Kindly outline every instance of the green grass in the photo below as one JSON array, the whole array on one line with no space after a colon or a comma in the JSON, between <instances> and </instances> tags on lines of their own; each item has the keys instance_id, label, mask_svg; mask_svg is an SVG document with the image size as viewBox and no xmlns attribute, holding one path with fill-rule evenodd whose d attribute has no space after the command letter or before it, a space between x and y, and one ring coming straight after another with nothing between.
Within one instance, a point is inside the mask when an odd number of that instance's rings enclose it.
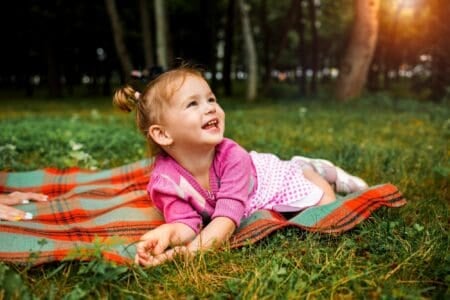
<instances>
[{"instance_id":1,"label":"green grass","mask_svg":"<svg viewBox=\"0 0 450 300\"><path fill-rule=\"evenodd\" d=\"M387 182L397 185L409 201L405 207L398 209L381 209L355 229L339 236L333 236L304 233L297 229L282 230L259 242L239 249L199 254L193 261L178 260L152 269L128 268L109 264L99 257L90 262L67 262L35 267L16 266L0 263L0 300L15 294L17 298L69 299L94 298L128 299L133 298L225 298L260 299L307 298L358 299L363 298L386 299L441 299L450 297L449 202L450 151L448 145L450 138L450 114L448 105L385 98L372 96L350 104L339 104L328 101L266 101L257 105L243 104L236 100L223 101L227 116L227 134L248 149L276 153L283 158L298 155L325 158L364 178L372 185ZM108 98L45 101L18 99L11 103L2 99L0 117L0 170L29 170L50 166L61 167L78 166L94 169L110 168L146 157L145 142L135 128L132 116L115 111Z\"/></svg>"}]
</instances>

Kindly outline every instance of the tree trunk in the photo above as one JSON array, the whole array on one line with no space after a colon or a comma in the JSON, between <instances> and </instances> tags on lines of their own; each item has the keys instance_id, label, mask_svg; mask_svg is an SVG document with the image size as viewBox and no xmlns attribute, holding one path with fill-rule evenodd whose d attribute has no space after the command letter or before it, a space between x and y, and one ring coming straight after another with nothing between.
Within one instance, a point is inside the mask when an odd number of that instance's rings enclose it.
<instances>
[{"instance_id":1,"label":"tree trunk","mask_svg":"<svg viewBox=\"0 0 450 300\"><path fill-rule=\"evenodd\" d=\"M248 76L247 88L246 97L248 101L253 101L257 98L258 78L258 70L257 55L255 45L251 28L250 20L248 14L249 7L244 0L239 0L239 5L241 16L242 27L245 47L246 52L246 56Z\"/></svg>"},{"instance_id":2,"label":"tree trunk","mask_svg":"<svg viewBox=\"0 0 450 300\"><path fill-rule=\"evenodd\" d=\"M390 81L394 79L389 77L389 73L392 71L398 71L398 67L399 63L398 57L396 49L397 45L397 29L400 15L405 5L405 1L400 1L397 5L394 16L391 16L391 22L388 28L386 36L386 41L384 50L383 55L384 68L383 73L383 85L384 89L390 89ZM397 75L397 72L394 72L395 76Z\"/></svg>"},{"instance_id":3,"label":"tree trunk","mask_svg":"<svg viewBox=\"0 0 450 300\"><path fill-rule=\"evenodd\" d=\"M154 65L154 56L152 44L152 40L150 16L149 11L148 0L139 0L141 22L142 38L144 54L145 64L145 68L148 69Z\"/></svg>"},{"instance_id":4,"label":"tree trunk","mask_svg":"<svg viewBox=\"0 0 450 300\"><path fill-rule=\"evenodd\" d=\"M336 96L339 101L347 101L360 95L366 83L367 79L368 70L371 63L376 44L378 29L378 12L380 4L380 0L354 0L354 21L349 45L340 66L338 79L336 83Z\"/></svg>"},{"instance_id":5,"label":"tree trunk","mask_svg":"<svg viewBox=\"0 0 450 300\"><path fill-rule=\"evenodd\" d=\"M168 42L167 40L168 26L166 10L165 1L163 0L155 0L154 3L155 12L156 30L157 57L157 64L165 70L168 68Z\"/></svg>"},{"instance_id":6,"label":"tree trunk","mask_svg":"<svg viewBox=\"0 0 450 300\"><path fill-rule=\"evenodd\" d=\"M301 0L300 1L298 8L297 29L299 37L298 60L299 65L301 68L301 76L298 77L298 84L300 95L306 95L306 58L305 35L305 27L303 13L303 1Z\"/></svg>"},{"instance_id":7,"label":"tree trunk","mask_svg":"<svg viewBox=\"0 0 450 300\"><path fill-rule=\"evenodd\" d=\"M210 81L210 83L212 90L217 90L217 79L215 75L217 72L217 28L216 24L218 24L217 20L221 18L217 15L217 1L205 0L200 0L200 12L203 17L201 21L201 27L199 33L203 37L204 43L212 46L208 47L202 47L197 51L201 56L201 63L206 65L208 70L210 70L213 75Z\"/></svg>"},{"instance_id":8,"label":"tree trunk","mask_svg":"<svg viewBox=\"0 0 450 300\"><path fill-rule=\"evenodd\" d=\"M448 5L442 6L442 2L436 0L430 1L431 9L434 13L434 17L432 22L430 22L428 32L429 44L432 45L431 52L431 73L430 82L431 92L430 97L433 102L438 102L450 96L450 91L448 87L450 86L450 60L449 56L450 50L450 40L447 38L450 34L450 26L445 25L450 13L450 9Z\"/></svg>"},{"instance_id":9,"label":"tree trunk","mask_svg":"<svg viewBox=\"0 0 450 300\"><path fill-rule=\"evenodd\" d=\"M273 68L275 68L283 50L287 47L288 35L289 31L292 27L297 16L296 12L297 13L299 1L297 0L291 0L290 6L286 15L282 26L278 34L280 36L280 40L276 43L277 45L272 59L269 63L267 73L268 71L269 75ZM264 93L270 88L271 82L271 77L269 76L265 78L268 80L264 82Z\"/></svg>"},{"instance_id":10,"label":"tree trunk","mask_svg":"<svg viewBox=\"0 0 450 300\"><path fill-rule=\"evenodd\" d=\"M105 3L110 20L115 46L117 53L124 75L125 80L128 81L131 75L133 68L131 60L129 54L125 45L126 45L124 38L124 34L119 15L117 11L115 0L105 0Z\"/></svg>"},{"instance_id":11,"label":"tree trunk","mask_svg":"<svg viewBox=\"0 0 450 300\"><path fill-rule=\"evenodd\" d=\"M370 91L378 91L380 87L380 73L381 67L380 69L381 63L380 54L382 50L382 45L380 39L378 39L377 45L374 52L373 58L368 70L367 89Z\"/></svg>"},{"instance_id":12,"label":"tree trunk","mask_svg":"<svg viewBox=\"0 0 450 300\"><path fill-rule=\"evenodd\" d=\"M271 74L270 69L270 48L271 32L269 27L267 15L268 15L267 6L267 0L262 0L260 7L260 19L262 35L263 40L262 41L262 64L264 69L262 75L262 82L269 82Z\"/></svg>"},{"instance_id":13,"label":"tree trunk","mask_svg":"<svg viewBox=\"0 0 450 300\"><path fill-rule=\"evenodd\" d=\"M316 8L314 0L308 0L308 11L310 23L312 43L311 52L312 55L311 60L312 75L310 83L310 90L313 95L317 92L317 74L319 66L318 60L319 50L318 36L317 29L317 25Z\"/></svg>"},{"instance_id":14,"label":"tree trunk","mask_svg":"<svg viewBox=\"0 0 450 300\"><path fill-rule=\"evenodd\" d=\"M232 64L233 42L234 38L234 31L235 9L235 0L229 0L228 2L225 38L224 60L223 65L223 79L224 91L226 96L231 96L232 94L231 68Z\"/></svg>"}]
</instances>

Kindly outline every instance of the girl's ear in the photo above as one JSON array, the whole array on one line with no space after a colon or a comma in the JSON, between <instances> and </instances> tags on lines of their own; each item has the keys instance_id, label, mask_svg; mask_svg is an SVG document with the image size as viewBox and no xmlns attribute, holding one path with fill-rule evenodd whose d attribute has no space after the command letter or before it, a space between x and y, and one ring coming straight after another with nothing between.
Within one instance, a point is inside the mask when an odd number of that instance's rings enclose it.
<instances>
[{"instance_id":1,"label":"girl's ear","mask_svg":"<svg viewBox=\"0 0 450 300\"><path fill-rule=\"evenodd\" d=\"M170 146L173 142L173 140L169 134L162 125L151 125L148 131L148 133L155 143L156 143L161 146Z\"/></svg>"}]
</instances>

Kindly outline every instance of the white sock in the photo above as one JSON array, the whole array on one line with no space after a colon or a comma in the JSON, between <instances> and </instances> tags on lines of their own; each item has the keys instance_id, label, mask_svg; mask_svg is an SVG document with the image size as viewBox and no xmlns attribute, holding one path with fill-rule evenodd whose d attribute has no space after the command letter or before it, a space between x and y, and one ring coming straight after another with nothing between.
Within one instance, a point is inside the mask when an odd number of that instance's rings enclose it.
<instances>
[{"instance_id":1,"label":"white sock","mask_svg":"<svg viewBox=\"0 0 450 300\"><path fill-rule=\"evenodd\" d=\"M295 158L305 163L306 165L311 167L322 177L331 185L334 186L335 191L339 193L343 193L347 194L363 190L369 187L366 182L360 178L352 175L348 173L342 169L336 166L328 160L320 159L312 159L305 157L300 156L296 156Z\"/></svg>"}]
</instances>

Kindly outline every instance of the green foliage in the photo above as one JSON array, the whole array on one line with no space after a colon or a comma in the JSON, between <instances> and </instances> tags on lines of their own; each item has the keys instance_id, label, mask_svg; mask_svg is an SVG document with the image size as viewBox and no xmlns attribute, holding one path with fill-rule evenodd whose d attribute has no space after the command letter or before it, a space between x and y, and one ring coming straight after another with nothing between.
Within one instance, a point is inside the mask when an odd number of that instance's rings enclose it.
<instances>
[{"instance_id":1,"label":"green foliage","mask_svg":"<svg viewBox=\"0 0 450 300\"><path fill-rule=\"evenodd\" d=\"M324 100L293 102L264 101L257 106L229 99L223 102L227 115L227 135L235 139L248 149L276 153L285 158L297 155L325 158L364 178L371 184L393 182L405 195L409 203L402 209L381 209L354 230L338 236L311 234L293 228L282 230L258 243L232 250L203 253L188 261L182 259L151 269L119 266L103 261L99 250L90 261L70 261L31 268L0 264L0 298L38 298L49 299L110 298L129 299L161 298L271 299L308 298L443 299L449 297L450 271L448 185L450 173L448 141L450 137L450 116L448 106L407 100L395 100L378 94L350 104L339 104ZM65 167L107 168L145 158L145 141L135 129L131 117L116 113L99 101L88 103L61 104L64 108L59 113L55 103L37 102L20 111L11 104L0 115L0 169L18 171L52 166Z\"/></svg>"},{"instance_id":2,"label":"green foliage","mask_svg":"<svg viewBox=\"0 0 450 300\"><path fill-rule=\"evenodd\" d=\"M6 265L0 262L0 299L35 299L35 298L30 291L27 285L25 285L23 280L21 276Z\"/></svg>"}]
</instances>

